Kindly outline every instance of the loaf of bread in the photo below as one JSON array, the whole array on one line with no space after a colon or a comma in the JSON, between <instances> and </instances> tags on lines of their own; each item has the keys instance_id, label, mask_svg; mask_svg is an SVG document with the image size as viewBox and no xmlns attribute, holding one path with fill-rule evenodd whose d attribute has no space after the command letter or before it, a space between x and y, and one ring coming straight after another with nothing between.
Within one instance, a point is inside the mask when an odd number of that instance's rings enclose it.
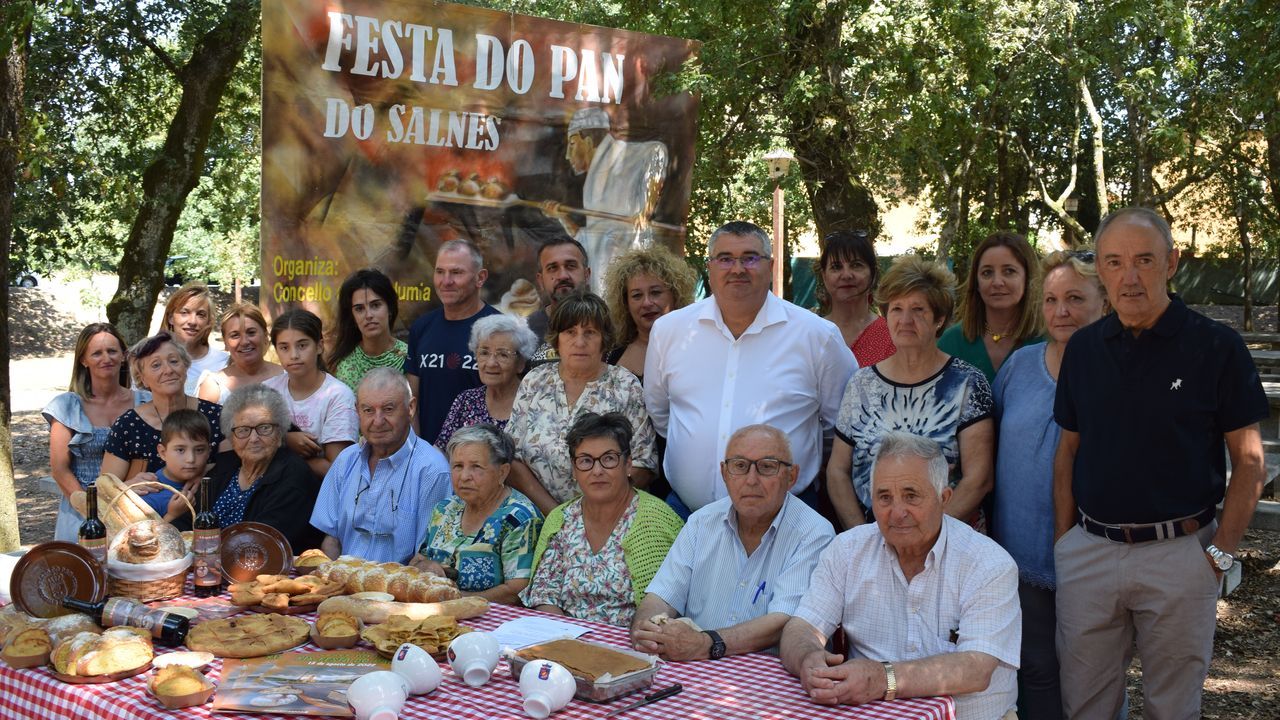
<instances>
[{"instance_id":1,"label":"loaf of bread","mask_svg":"<svg viewBox=\"0 0 1280 720\"><path fill-rule=\"evenodd\" d=\"M109 558L121 562L137 564L165 562L180 559L187 554L186 545L180 532L170 524L157 520L144 520L131 525L113 539L109 548Z\"/></svg>"},{"instance_id":2,"label":"loaf of bread","mask_svg":"<svg viewBox=\"0 0 1280 720\"><path fill-rule=\"evenodd\" d=\"M71 613L45 621L42 626L48 632L55 647L78 634L84 632L88 632L96 635L102 633L102 629L90 616L80 613Z\"/></svg>"},{"instance_id":3,"label":"loaf of bread","mask_svg":"<svg viewBox=\"0 0 1280 720\"><path fill-rule=\"evenodd\" d=\"M361 592L385 592L390 594L399 602L431 603L458 598L462 595L453 581L407 566L396 563L373 563L349 556L342 556L336 560L320 564L312 573L331 583L343 583L346 595Z\"/></svg>"},{"instance_id":4,"label":"loaf of bread","mask_svg":"<svg viewBox=\"0 0 1280 720\"><path fill-rule=\"evenodd\" d=\"M446 616L462 619L483 615L489 608L489 602L481 597L475 596L455 599L432 603L392 602L354 598L339 596L323 601L318 608L318 612L322 614L342 612L352 616L367 624L379 624L387 621L389 617L396 615L404 616L411 620L422 620L429 617Z\"/></svg>"},{"instance_id":5,"label":"loaf of bread","mask_svg":"<svg viewBox=\"0 0 1280 720\"><path fill-rule=\"evenodd\" d=\"M58 672L68 675L83 676L110 675L137 669L151 662L154 653L150 639L127 628L114 628L99 634L82 632L54 647L50 660Z\"/></svg>"}]
</instances>

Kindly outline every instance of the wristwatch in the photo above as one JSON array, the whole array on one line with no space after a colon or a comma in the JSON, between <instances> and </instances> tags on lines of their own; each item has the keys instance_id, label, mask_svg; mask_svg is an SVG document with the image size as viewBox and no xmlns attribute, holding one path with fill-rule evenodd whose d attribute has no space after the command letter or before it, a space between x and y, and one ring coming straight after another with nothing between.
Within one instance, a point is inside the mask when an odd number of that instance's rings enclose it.
<instances>
[{"instance_id":1,"label":"wristwatch","mask_svg":"<svg viewBox=\"0 0 1280 720\"><path fill-rule=\"evenodd\" d=\"M890 702L896 698L897 688L896 674L893 666L889 661L882 662L886 675L886 692L883 699Z\"/></svg>"},{"instance_id":2,"label":"wristwatch","mask_svg":"<svg viewBox=\"0 0 1280 720\"><path fill-rule=\"evenodd\" d=\"M1205 552L1209 557L1214 566L1221 572L1226 572L1230 570L1235 563L1235 557L1229 553L1219 549L1215 545L1211 544L1205 548Z\"/></svg>"},{"instance_id":3,"label":"wristwatch","mask_svg":"<svg viewBox=\"0 0 1280 720\"><path fill-rule=\"evenodd\" d=\"M718 660L724 658L726 651L726 645L722 638L716 631L710 630L705 630L704 633L710 637L711 641L711 646L709 652L709 658L712 660Z\"/></svg>"}]
</instances>

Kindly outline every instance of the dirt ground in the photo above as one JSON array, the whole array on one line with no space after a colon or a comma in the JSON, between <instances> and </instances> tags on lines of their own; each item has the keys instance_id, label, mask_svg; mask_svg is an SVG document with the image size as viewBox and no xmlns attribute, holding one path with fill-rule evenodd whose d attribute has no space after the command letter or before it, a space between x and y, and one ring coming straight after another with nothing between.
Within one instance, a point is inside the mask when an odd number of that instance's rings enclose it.
<instances>
[{"instance_id":1,"label":"dirt ground","mask_svg":"<svg viewBox=\"0 0 1280 720\"><path fill-rule=\"evenodd\" d=\"M37 480L48 473L47 427L39 411L53 395L65 389L71 366L70 356L79 327L105 316L104 306L114 287L104 278L30 290L11 288L11 372L14 391L12 428L21 535L25 544L51 540L58 498L41 492ZM1219 601L1213 661L1205 687L1202 717L1225 720L1259 720L1280 718L1280 532L1249 531L1239 553L1244 566L1244 582L1232 595ZM1142 718L1140 661L1135 661L1128 674L1132 718ZM1242 317L1241 308L1215 306L1196 308L1238 328ZM1272 306L1258 309L1254 327L1260 331L1276 331L1276 308ZM229 303L229 297L220 297L220 307Z\"/></svg>"}]
</instances>

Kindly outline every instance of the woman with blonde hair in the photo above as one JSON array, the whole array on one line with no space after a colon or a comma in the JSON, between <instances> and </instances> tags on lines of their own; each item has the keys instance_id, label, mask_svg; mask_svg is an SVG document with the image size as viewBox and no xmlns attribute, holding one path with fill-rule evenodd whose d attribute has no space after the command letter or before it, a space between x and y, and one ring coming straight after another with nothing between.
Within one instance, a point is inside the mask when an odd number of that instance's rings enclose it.
<instances>
[{"instance_id":1,"label":"woman with blonde hair","mask_svg":"<svg viewBox=\"0 0 1280 720\"><path fill-rule=\"evenodd\" d=\"M982 373L965 361L941 351L937 340L950 320L954 306L955 278L944 266L913 256L898 257L881 281L877 299L886 309L885 315L896 352L881 362L858 370L847 384L837 418L832 454L827 469L828 493L842 525L848 528L869 520L872 509L871 470L883 436L890 431L905 431L937 441L951 469L949 481L953 491L944 508L945 512L985 531L981 504L992 485L993 426L991 388Z\"/></svg>"},{"instance_id":2,"label":"woman with blonde hair","mask_svg":"<svg viewBox=\"0 0 1280 720\"><path fill-rule=\"evenodd\" d=\"M50 472L62 493L55 528L54 540L75 542L83 517L70 505L70 495L94 482L100 471L111 426L118 417L146 400L146 393L130 390L130 378L124 339L110 323L92 323L84 328L77 338L73 356L75 360L68 392L55 396L41 413L49 425Z\"/></svg>"},{"instance_id":3,"label":"woman with blonde hair","mask_svg":"<svg viewBox=\"0 0 1280 720\"><path fill-rule=\"evenodd\" d=\"M1077 330L1100 319L1108 310L1107 298L1094 262L1094 252L1064 252L1054 253L1044 260L1044 279L1040 307L1049 340L1016 350L1001 367L994 385L995 412L999 420L999 449L995 469L993 537L1008 551L1019 567L1019 591L1023 621L1023 641L1019 675L1019 710L1026 717L1062 718L1062 709L1055 641L1056 617L1055 601L1053 463L1061 431L1053 416L1057 377L1067 343Z\"/></svg>"},{"instance_id":4,"label":"woman with blonde hair","mask_svg":"<svg viewBox=\"0 0 1280 720\"><path fill-rule=\"evenodd\" d=\"M1012 232L996 232L986 238L973 252L959 312L960 322L946 331L937 344L942 351L962 359L979 369L990 383L1006 358L1017 348L1043 341L1038 302L1040 266L1037 254L1023 236Z\"/></svg>"},{"instance_id":5,"label":"woman with blonde hair","mask_svg":"<svg viewBox=\"0 0 1280 720\"><path fill-rule=\"evenodd\" d=\"M607 352L606 363L623 367L642 379L650 329L658 318L691 302L696 279L693 272L686 263L663 246L655 245L645 248L635 249L617 257L608 267L605 282L605 295L613 325L618 332L618 345Z\"/></svg>"},{"instance_id":6,"label":"woman with blonde hair","mask_svg":"<svg viewBox=\"0 0 1280 720\"><path fill-rule=\"evenodd\" d=\"M219 325L230 360L224 369L212 372L206 370L199 385L198 398L223 405L232 391L239 387L261 382L285 372L281 366L265 359L264 354L268 344L267 323L259 308L251 303L242 302L232 305L220 316Z\"/></svg>"},{"instance_id":7,"label":"woman with blonde hair","mask_svg":"<svg viewBox=\"0 0 1280 720\"><path fill-rule=\"evenodd\" d=\"M209 342L215 312L208 286L198 282L190 282L175 291L166 304L163 315L162 329L183 347L190 362L184 387L186 395L196 395L204 372L217 372L225 368L230 357L226 351L212 348Z\"/></svg>"}]
</instances>

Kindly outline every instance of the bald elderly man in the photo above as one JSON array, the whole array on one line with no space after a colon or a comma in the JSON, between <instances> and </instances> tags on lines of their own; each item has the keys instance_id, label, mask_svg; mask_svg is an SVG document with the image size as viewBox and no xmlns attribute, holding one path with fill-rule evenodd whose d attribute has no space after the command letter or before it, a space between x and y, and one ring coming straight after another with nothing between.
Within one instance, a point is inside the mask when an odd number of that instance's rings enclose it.
<instances>
[{"instance_id":1,"label":"bald elderly man","mask_svg":"<svg viewBox=\"0 0 1280 720\"><path fill-rule=\"evenodd\" d=\"M775 427L758 424L742 428L731 435L720 471L730 496L709 504L692 514L677 538L636 613L631 632L635 648L672 661L712 659L773 648L804 593L818 556L835 535L831 524L790 492L801 469L794 463L788 438Z\"/></svg>"}]
</instances>

